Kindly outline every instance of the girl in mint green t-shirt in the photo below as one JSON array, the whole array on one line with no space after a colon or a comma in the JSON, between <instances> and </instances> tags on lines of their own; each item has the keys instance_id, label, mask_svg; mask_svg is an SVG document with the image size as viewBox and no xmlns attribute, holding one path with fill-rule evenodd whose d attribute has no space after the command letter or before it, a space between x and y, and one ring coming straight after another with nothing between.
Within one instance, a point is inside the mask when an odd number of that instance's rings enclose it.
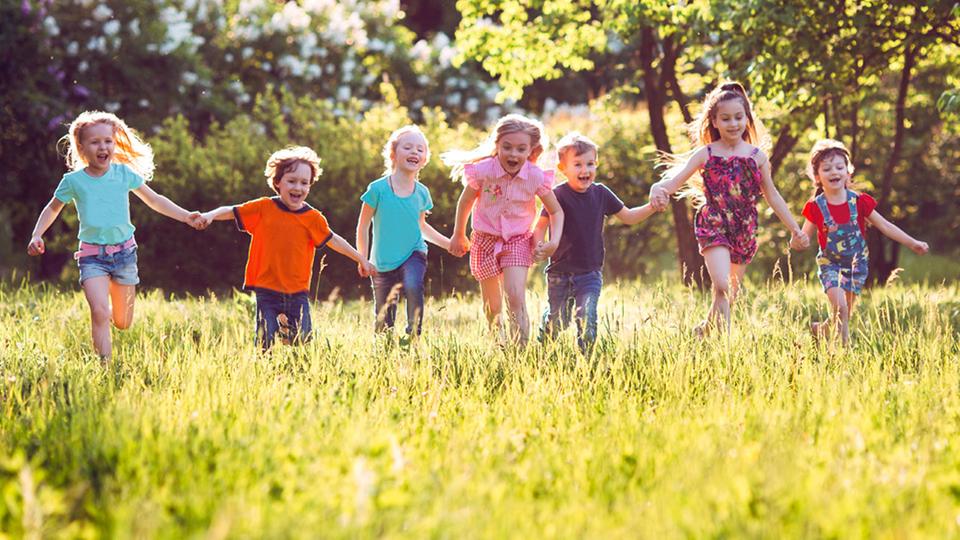
<instances>
[{"instance_id":1,"label":"girl in mint green t-shirt","mask_svg":"<svg viewBox=\"0 0 960 540\"><path fill-rule=\"evenodd\" d=\"M449 250L449 239L426 222L426 216L433 205L429 190L417 180L419 172L427 164L430 155L428 142L419 127L410 124L393 132L384 147L385 176L372 182L361 196L362 205L358 221L356 243L358 251L376 267L377 275L370 276L374 295L375 327L377 331L393 328L400 291L405 296L407 316L406 334L417 336L421 331L424 304L424 278L426 267L427 241ZM370 249L369 240L371 221L373 225L373 243ZM358 269L362 276L367 276L362 267Z\"/></svg>"},{"instance_id":2,"label":"girl in mint green t-shirt","mask_svg":"<svg viewBox=\"0 0 960 540\"><path fill-rule=\"evenodd\" d=\"M189 212L153 190L145 183L152 178L154 168L152 148L120 119L113 114L97 111L82 112L71 124L68 134L63 137L67 147L66 163L71 172L65 174L51 199L40 214L27 249L29 255L40 255L46 251L42 236L52 224L67 203L73 202L78 210L80 248L74 255L80 268L80 281L91 312L92 336L95 350L104 362L109 362L112 352L110 329L110 321L119 329L128 329L133 319L136 286L139 282L134 227L130 221L128 192L132 191L153 210L199 229L207 225L198 212Z\"/></svg>"}]
</instances>

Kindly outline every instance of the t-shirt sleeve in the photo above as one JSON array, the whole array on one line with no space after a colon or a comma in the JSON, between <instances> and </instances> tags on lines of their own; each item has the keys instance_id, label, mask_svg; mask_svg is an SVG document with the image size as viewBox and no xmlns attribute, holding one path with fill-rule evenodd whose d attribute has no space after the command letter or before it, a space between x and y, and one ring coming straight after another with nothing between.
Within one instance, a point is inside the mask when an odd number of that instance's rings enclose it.
<instances>
[{"instance_id":1,"label":"t-shirt sleeve","mask_svg":"<svg viewBox=\"0 0 960 540\"><path fill-rule=\"evenodd\" d=\"M430 211L434 205L429 189L425 186L421 184L417 184L421 189L422 194L421 199L421 207L420 211L425 212Z\"/></svg>"},{"instance_id":2,"label":"t-shirt sleeve","mask_svg":"<svg viewBox=\"0 0 960 540\"><path fill-rule=\"evenodd\" d=\"M238 229L252 234L258 226L261 219L265 202L270 205L271 201L267 198L259 198L233 207L233 212Z\"/></svg>"},{"instance_id":3,"label":"t-shirt sleeve","mask_svg":"<svg viewBox=\"0 0 960 540\"><path fill-rule=\"evenodd\" d=\"M376 182L374 182L369 184L365 192L361 195L360 200L364 203L370 206L375 209L377 209L379 202L380 195L378 190L376 188Z\"/></svg>"},{"instance_id":4,"label":"t-shirt sleeve","mask_svg":"<svg viewBox=\"0 0 960 540\"><path fill-rule=\"evenodd\" d=\"M823 217L821 212L814 200L809 200L803 207L802 214L805 218L818 227L821 227L823 222Z\"/></svg>"},{"instance_id":5,"label":"t-shirt sleeve","mask_svg":"<svg viewBox=\"0 0 960 540\"><path fill-rule=\"evenodd\" d=\"M125 180L127 180L128 190L135 190L142 186L145 182L144 178L138 174L129 167L125 165L121 165Z\"/></svg>"},{"instance_id":6,"label":"t-shirt sleeve","mask_svg":"<svg viewBox=\"0 0 960 540\"><path fill-rule=\"evenodd\" d=\"M605 215L609 216L618 213L624 206L624 204L620 198L610 189L606 186L603 186L603 210Z\"/></svg>"},{"instance_id":7,"label":"t-shirt sleeve","mask_svg":"<svg viewBox=\"0 0 960 540\"><path fill-rule=\"evenodd\" d=\"M476 163L468 163L464 165L464 177L466 185L475 190L480 191L482 190L481 181L481 175Z\"/></svg>"},{"instance_id":8,"label":"t-shirt sleeve","mask_svg":"<svg viewBox=\"0 0 960 540\"><path fill-rule=\"evenodd\" d=\"M64 203L70 203L75 199L76 193L69 178L65 175L60 182L54 193L54 197Z\"/></svg>"},{"instance_id":9,"label":"t-shirt sleeve","mask_svg":"<svg viewBox=\"0 0 960 540\"><path fill-rule=\"evenodd\" d=\"M862 192L857 201L857 210L859 215L865 219L869 217L878 205L878 202L871 196Z\"/></svg>"},{"instance_id":10,"label":"t-shirt sleeve","mask_svg":"<svg viewBox=\"0 0 960 540\"><path fill-rule=\"evenodd\" d=\"M552 191L553 187L554 177L554 170L549 170L547 171L542 171L543 178L540 184L537 188L536 192L537 196L541 197L546 194Z\"/></svg>"},{"instance_id":11,"label":"t-shirt sleeve","mask_svg":"<svg viewBox=\"0 0 960 540\"><path fill-rule=\"evenodd\" d=\"M310 228L309 228L311 239L318 248L322 247L332 238L332 232L329 227L328 222L323 214L317 210L310 213L313 217Z\"/></svg>"}]
</instances>

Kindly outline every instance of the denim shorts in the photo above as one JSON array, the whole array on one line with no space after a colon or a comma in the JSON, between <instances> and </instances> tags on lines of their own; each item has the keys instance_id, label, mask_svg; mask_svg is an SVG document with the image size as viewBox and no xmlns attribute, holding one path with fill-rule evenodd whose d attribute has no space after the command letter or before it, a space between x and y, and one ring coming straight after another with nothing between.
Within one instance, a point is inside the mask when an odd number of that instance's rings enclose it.
<instances>
[{"instance_id":1,"label":"denim shorts","mask_svg":"<svg viewBox=\"0 0 960 540\"><path fill-rule=\"evenodd\" d=\"M107 255L101 249L101 254L82 257L79 258L78 263L80 274L79 280L81 284L88 279L103 276L107 276L116 283L122 285L135 285L139 284L137 261L137 247L133 246L113 254Z\"/></svg>"}]
</instances>

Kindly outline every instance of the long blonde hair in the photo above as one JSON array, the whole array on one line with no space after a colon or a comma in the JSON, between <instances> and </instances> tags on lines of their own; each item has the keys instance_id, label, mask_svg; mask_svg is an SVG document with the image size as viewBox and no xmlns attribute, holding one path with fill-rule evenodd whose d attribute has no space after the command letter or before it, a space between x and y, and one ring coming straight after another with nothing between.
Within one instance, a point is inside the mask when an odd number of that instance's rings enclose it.
<instances>
[{"instance_id":1,"label":"long blonde hair","mask_svg":"<svg viewBox=\"0 0 960 540\"><path fill-rule=\"evenodd\" d=\"M393 173L396 168L396 151L398 144L400 138L404 135L412 133L419 134L423 139L426 145L426 151L425 155L424 166L428 163L431 156L428 139L418 125L410 124L402 127L392 132L384 146L381 153L384 160L384 175L389 175Z\"/></svg>"},{"instance_id":2,"label":"long blonde hair","mask_svg":"<svg viewBox=\"0 0 960 540\"><path fill-rule=\"evenodd\" d=\"M496 155L496 147L502 137L514 133L521 132L529 135L532 143L532 149L528 161L535 164L541 155L550 144L543 123L519 114L508 114L499 119L492 131L484 141L472 150L454 150L445 152L440 156L443 163L452 168L451 179L457 182L465 182L464 165L477 162L483 159Z\"/></svg>"},{"instance_id":3,"label":"long blonde hair","mask_svg":"<svg viewBox=\"0 0 960 540\"><path fill-rule=\"evenodd\" d=\"M719 131L712 123L716 118L718 104L725 101L737 99L741 101L747 118L747 126L742 136L743 140L766 151L770 150L770 142L769 136L761 121L754 116L751 103L742 84L734 81L729 81L720 84L705 96L699 115L687 126L688 135L695 146L694 150L681 154L662 153L658 160L658 166L665 169L661 174L661 179L666 180L674 176L699 149L721 139ZM702 175L698 171L686 182L686 187L678 192L678 197L688 197L693 199L696 207L702 206L705 201Z\"/></svg>"},{"instance_id":4,"label":"long blonde hair","mask_svg":"<svg viewBox=\"0 0 960 540\"><path fill-rule=\"evenodd\" d=\"M100 122L112 126L115 144L113 160L128 166L146 181L152 180L155 168L153 151L149 144L144 141L136 131L126 125L124 121L111 113L100 111L85 111L71 122L67 134L62 137L58 143L62 150L67 167L73 171L81 169L89 165L80 150L84 129Z\"/></svg>"}]
</instances>

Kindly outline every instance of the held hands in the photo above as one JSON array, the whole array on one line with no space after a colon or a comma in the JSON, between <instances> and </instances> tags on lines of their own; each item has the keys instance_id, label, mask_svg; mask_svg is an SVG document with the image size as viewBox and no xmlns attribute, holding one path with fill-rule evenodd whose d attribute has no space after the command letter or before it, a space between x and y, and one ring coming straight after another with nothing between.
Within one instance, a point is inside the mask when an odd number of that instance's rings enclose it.
<instances>
[{"instance_id":1,"label":"held hands","mask_svg":"<svg viewBox=\"0 0 960 540\"><path fill-rule=\"evenodd\" d=\"M453 255L457 257L461 257L471 249L471 242L466 236L461 234L462 235L455 235L451 237L450 246L448 251Z\"/></svg>"},{"instance_id":2,"label":"held hands","mask_svg":"<svg viewBox=\"0 0 960 540\"><path fill-rule=\"evenodd\" d=\"M211 223L212 219L206 214L201 214L200 212L194 211L187 216L186 223L197 230L204 230Z\"/></svg>"},{"instance_id":3,"label":"held hands","mask_svg":"<svg viewBox=\"0 0 960 540\"><path fill-rule=\"evenodd\" d=\"M929 247L927 243L922 241L914 240L914 242L910 245L910 249L914 252L919 255L924 255L929 251Z\"/></svg>"},{"instance_id":4,"label":"held hands","mask_svg":"<svg viewBox=\"0 0 960 540\"><path fill-rule=\"evenodd\" d=\"M547 242L539 241L534 249L534 259L538 262L546 260L554 254L558 247L558 242Z\"/></svg>"},{"instance_id":5,"label":"held hands","mask_svg":"<svg viewBox=\"0 0 960 540\"><path fill-rule=\"evenodd\" d=\"M799 251L804 250L809 246L810 242L809 238L803 231L798 229L791 233L790 247L795 250Z\"/></svg>"},{"instance_id":6,"label":"held hands","mask_svg":"<svg viewBox=\"0 0 960 540\"><path fill-rule=\"evenodd\" d=\"M36 256L45 253L45 246L43 241L40 236L33 236L27 247L27 251L28 255L32 256Z\"/></svg>"},{"instance_id":7,"label":"held hands","mask_svg":"<svg viewBox=\"0 0 960 540\"><path fill-rule=\"evenodd\" d=\"M362 262L358 262L358 274L362 277L369 277L377 275L377 270L371 262L367 260L363 260Z\"/></svg>"},{"instance_id":8,"label":"held hands","mask_svg":"<svg viewBox=\"0 0 960 540\"><path fill-rule=\"evenodd\" d=\"M669 203L669 199L670 195L664 187L658 184L654 184L650 189L649 201L652 207L658 212L666 210Z\"/></svg>"}]
</instances>

